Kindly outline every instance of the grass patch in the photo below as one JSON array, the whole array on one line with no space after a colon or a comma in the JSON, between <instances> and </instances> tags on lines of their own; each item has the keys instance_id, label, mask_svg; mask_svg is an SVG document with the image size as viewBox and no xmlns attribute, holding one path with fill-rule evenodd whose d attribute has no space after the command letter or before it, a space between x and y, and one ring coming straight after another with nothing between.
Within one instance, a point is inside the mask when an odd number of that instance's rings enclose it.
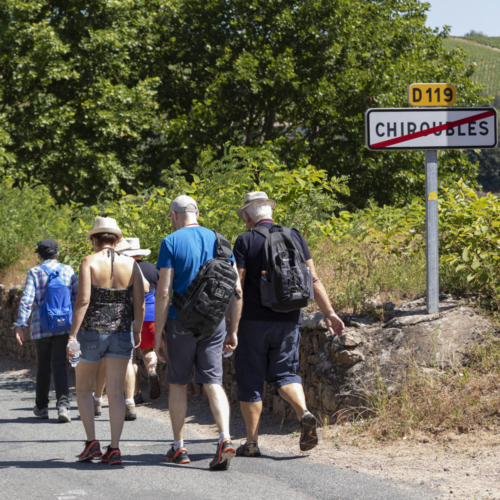
<instances>
[{"instance_id":1,"label":"grass patch","mask_svg":"<svg viewBox=\"0 0 500 500\"><path fill-rule=\"evenodd\" d=\"M318 274L324 285L335 309L338 313L353 315L373 314L375 305L391 301L397 304L405 300L412 300L424 296L426 292L426 267L425 246L421 244L421 249L405 255L381 251L379 245L372 242L364 242L351 238L347 238L339 243L326 238L313 249L312 254ZM440 265L440 293L460 294L474 292L473 286L464 274L456 273L450 265Z\"/></svg>"},{"instance_id":2,"label":"grass patch","mask_svg":"<svg viewBox=\"0 0 500 500\"><path fill-rule=\"evenodd\" d=\"M322 241L313 251L313 257L318 274L321 279L336 310L345 314L362 314L373 310L373 302L398 301L420 297L425 291L426 281L425 274L425 254L423 250L417 254L398 256L393 254L381 252L377 245L348 238L340 243L329 240Z\"/></svg>"},{"instance_id":3,"label":"grass patch","mask_svg":"<svg viewBox=\"0 0 500 500\"><path fill-rule=\"evenodd\" d=\"M370 408L371 417L365 419L366 413L357 417L347 429L348 435L362 435L379 440L389 440L406 437L411 438L422 433L437 435L446 432L465 433L482 428L488 430L497 429L500 425L500 338L492 335L488 340L471 348L466 365L447 371L440 372L438 368L430 372L425 372L414 364L397 392L388 395L386 387L381 386L378 392L370 395L367 402ZM352 413L339 415L339 423L352 417Z\"/></svg>"}]
</instances>

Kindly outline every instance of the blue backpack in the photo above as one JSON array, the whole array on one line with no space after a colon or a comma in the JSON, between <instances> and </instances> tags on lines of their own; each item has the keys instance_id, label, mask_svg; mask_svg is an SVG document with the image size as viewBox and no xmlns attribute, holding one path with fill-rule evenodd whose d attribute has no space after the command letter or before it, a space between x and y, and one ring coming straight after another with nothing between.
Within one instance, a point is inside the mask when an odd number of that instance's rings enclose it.
<instances>
[{"instance_id":1,"label":"blue backpack","mask_svg":"<svg viewBox=\"0 0 500 500\"><path fill-rule=\"evenodd\" d=\"M43 332L48 333L58 333L70 330L72 323L73 309L71 301L71 296L69 287L63 282L57 269L53 271L49 268L42 265L38 266L48 275L48 281L46 290L44 300L40 308L40 319Z\"/></svg>"}]
</instances>

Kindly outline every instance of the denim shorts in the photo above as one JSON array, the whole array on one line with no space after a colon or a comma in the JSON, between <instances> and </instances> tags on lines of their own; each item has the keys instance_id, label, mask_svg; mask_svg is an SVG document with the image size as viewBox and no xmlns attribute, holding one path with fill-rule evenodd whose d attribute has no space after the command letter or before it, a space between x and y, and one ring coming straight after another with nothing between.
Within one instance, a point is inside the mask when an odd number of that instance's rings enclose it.
<instances>
[{"instance_id":1,"label":"denim shorts","mask_svg":"<svg viewBox=\"0 0 500 500\"><path fill-rule=\"evenodd\" d=\"M238 331L238 345L235 352L235 374L237 385L238 400L244 402L257 402L262 400L263 389L265 380L272 385L276 391L283 386L293 383L301 384L301 378L297 373L299 366L299 351L301 335L300 324L283 322L255 321L240 320Z\"/></svg>"},{"instance_id":2,"label":"denim shorts","mask_svg":"<svg viewBox=\"0 0 500 500\"><path fill-rule=\"evenodd\" d=\"M102 334L95 332L91 332L80 330L77 335L77 339L80 344L81 355L80 356L80 361L85 363L94 364L98 363L104 358L132 359L134 345L132 332L128 332L107 334Z\"/></svg>"}]
</instances>

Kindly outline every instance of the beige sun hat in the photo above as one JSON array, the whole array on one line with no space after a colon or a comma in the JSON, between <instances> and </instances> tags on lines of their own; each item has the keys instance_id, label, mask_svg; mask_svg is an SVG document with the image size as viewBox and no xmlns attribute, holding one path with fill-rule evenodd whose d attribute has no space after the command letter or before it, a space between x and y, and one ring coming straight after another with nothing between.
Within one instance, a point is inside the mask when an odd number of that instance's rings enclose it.
<instances>
[{"instance_id":1,"label":"beige sun hat","mask_svg":"<svg viewBox=\"0 0 500 500\"><path fill-rule=\"evenodd\" d=\"M88 232L86 236L90 240L91 236L100 233L109 233L117 235L120 240L123 236L122 232L118 226L116 221L114 218L106 217L97 217L94 225L93 229Z\"/></svg>"},{"instance_id":2,"label":"beige sun hat","mask_svg":"<svg viewBox=\"0 0 500 500\"><path fill-rule=\"evenodd\" d=\"M125 240L130 244L129 248L125 251L121 252L125 255L130 257L141 256L147 256L151 254L151 249L140 249L140 238L126 238Z\"/></svg>"},{"instance_id":3,"label":"beige sun hat","mask_svg":"<svg viewBox=\"0 0 500 500\"><path fill-rule=\"evenodd\" d=\"M237 214L239 218L243 219L243 213L245 209L255 204L267 204L273 208L275 207L276 203L274 200L269 199L267 193L258 191L256 192L250 192L245 195L244 205L238 209Z\"/></svg>"},{"instance_id":4,"label":"beige sun hat","mask_svg":"<svg viewBox=\"0 0 500 500\"><path fill-rule=\"evenodd\" d=\"M119 240L115 248L115 252L121 253L122 252L131 248L131 246L127 239L123 238Z\"/></svg>"}]
</instances>

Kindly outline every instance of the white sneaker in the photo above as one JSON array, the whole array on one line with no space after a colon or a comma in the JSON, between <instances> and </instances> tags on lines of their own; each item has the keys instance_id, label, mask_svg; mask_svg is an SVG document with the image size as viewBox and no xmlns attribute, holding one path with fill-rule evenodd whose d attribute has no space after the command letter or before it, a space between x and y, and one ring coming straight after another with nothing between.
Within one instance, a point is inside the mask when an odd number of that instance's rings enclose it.
<instances>
[{"instance_id":1,"label":"white sneaker","mask_svg":"<svg viewBox=\"0 0 500 500\"><path fill-rule=\"evenodd\" d=\"M71 421L69 410L65 407L60 407L58 410L58 421L61 423L66 423Z\"/></svg>"}]
</instances>

